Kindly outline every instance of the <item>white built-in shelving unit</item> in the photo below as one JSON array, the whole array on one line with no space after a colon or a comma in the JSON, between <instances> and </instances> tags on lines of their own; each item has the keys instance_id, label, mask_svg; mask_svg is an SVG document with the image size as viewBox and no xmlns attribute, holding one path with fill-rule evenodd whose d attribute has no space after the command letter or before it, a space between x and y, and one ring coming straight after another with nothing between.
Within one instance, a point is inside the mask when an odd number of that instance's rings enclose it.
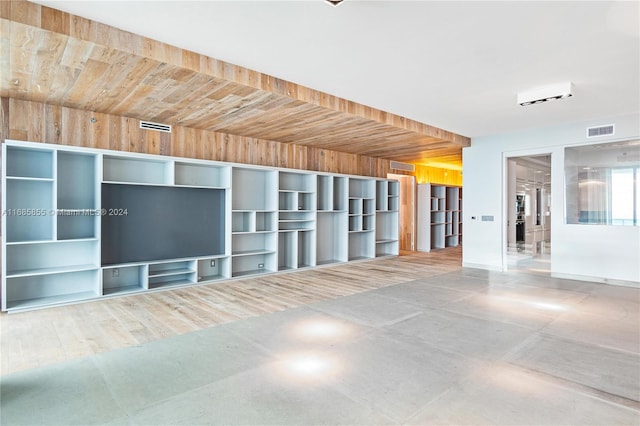
<instances>
[{"instance_id":1,"label":"white built-in shelving unit","mask_svg":"<svg viewBox=\"0 0 640 426\"><path fill-rule=\"evenodd\" d=\"M277 271L277 227L276 222L278 193L277 188L278 172L274 170L254 169L249 169L234 167L232 177L232 273L234 277L267 273Z\"/></svg>"},{"instance_id":2,"label":"white built-in shelving unit","mask_svg":"<svg viewBox=\"0 0 640 426\"><path fill-rule=\"evenodd\" d=\"M316 219L317 227L316 264L321 265L348 261L348 243L349 239L348 228L348 184L349 178L344 176L317 175L317 214Z\"/></svg>"},{"instance_id":3,"label":"white built-in shelving unit","mask_svg":"<svg viewBox=\"0 0 640 426\"><path fill-rule=\"evenodd\" d=\"M399 250L399 230L398 226L399 216L399 182L395 181L376 181L376 221L375 225L376 233L376 256L396 255Z\"/></svg>"},{"instance_id":4,"label":"white built-in shelving unit","mask_svg":"<svg viewBox=\"0 0 640 426\"><path fill-rule=\"evenodd\" d=\"M462 187L431 184L419 184L418 189L418 250L427 252L431 250L459 246L462 242Z\"/></svg>"},{"instance_id":5,"label":"white built-in shelving unit","mask_svg":"<svg viewBox=\"0 0 640 426\"><path fill-rule=\"evenodd\" d=\"M376 184L375 180L355 178L349 178L349 185L348 212L349 226L348 230L349 236L348 246L349 254L349 260L355 260L375 257L375 206Z\"/></svg>"},{"instance_id":6,"label":"white built-in shelving unit","mask_svg":"<svg viewBox=\"0 0 640 426\"><path fill-rule=\"evenodd\" d=\"M398 254L398 182L382 179L121 152L6 140L3 146L2 200L5 213L2 218L2 311L20 311L108 297L225 280L234 278ZM217 236L208 236L204 230L201 239L216 238L216 249L195 256L143 259L134 261L116 262L105 261L105 243L114 225L103 216L105 208L104 195L114 188L130 188L150 192L155 188L172 188L179 192L198 190L216 193L219 201L201 214L214 216L222 231ZM193 241L182 241L177 234L175 241L153 241L155 234L146 236L154 246L190 246ZM161 214L163 205L149 206L148 215Z\"/></svg>"},{"instance_id":7,"label":"white built-in shelving unit","mask_svg":"<svg viewBox=\"0 0 640 426\"><path fill-rule=\"evenodd\" d=\"M316 208L317 174L301 173L285 171L279 171L278 198L278 270L281 271L316 266Z\"/></svg>"}]
</instances>

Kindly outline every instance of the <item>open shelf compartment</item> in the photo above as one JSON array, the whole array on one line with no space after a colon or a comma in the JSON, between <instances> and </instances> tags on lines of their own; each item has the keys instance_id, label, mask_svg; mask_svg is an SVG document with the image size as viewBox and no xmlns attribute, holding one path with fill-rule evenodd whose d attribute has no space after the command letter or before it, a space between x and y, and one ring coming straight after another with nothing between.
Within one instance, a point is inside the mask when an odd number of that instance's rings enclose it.
<instances>
[{"instance_id":1,"label":"open shelf compartment","mask_svg":"<svg viewBox=\"0 0 640 426\"><path fill-rule=\"evenodd\" d=\"M3 300L3 310L35 309L35 308L78 301L98 297L98 268L90 270L62 272L53 274L6 278L6 300Z\"/></svg>"},{"instance_id":2,"label":"open shelf compartment","mask_svg":"<svg viewBox=\"0 0 640 426\"><path fill-rule=\"evenodd\" d=\"M151 289L169 286L191 284L196 282L196 265L194 260L185 260L181 261L173 261L154 263L149 264L148 268L148 288Z\"/></svg>"},{"instance_id":3,"label":"open shelf compartment","mask_svg":"<svg viewBox=\"0 0 640 426\"><path fill-rule=\"evenodd\" d=\"M133 265L129 266L115 266L103 268L102 273L102 295L111 295L128 293L142 291L146 289L147 275L147 265Z\"/></svg>"}]
</instances>

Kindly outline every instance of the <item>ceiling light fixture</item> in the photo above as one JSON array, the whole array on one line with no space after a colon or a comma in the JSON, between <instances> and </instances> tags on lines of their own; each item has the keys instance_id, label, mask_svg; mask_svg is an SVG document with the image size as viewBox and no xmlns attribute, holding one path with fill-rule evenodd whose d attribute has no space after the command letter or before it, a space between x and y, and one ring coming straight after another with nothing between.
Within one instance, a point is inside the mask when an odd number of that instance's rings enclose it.
<instances>
[{"instance_id":1,"label":"ceiling light fixture","mask_svg":"<svg viewBox=\"0 0 640 426\"><path fill-rule=\"evenodd\" d=\"M519 105L526 106L546 102L552 100L557 100L567 98L573 96L573 91L574 87L572 82L567 82L548 86L532 90L525 92L517 93L517 101Z\"/></svg>"},{"instance_id":2,"label":"ceiling light fixture","mask_svg":"<svg viewBox=\"0 0 640 426\"><path fill-rule=\"evenodd\" d=\"M342 3L343 0L324 0L328 3L335 7Z\"/></svg>"}]
</instances>

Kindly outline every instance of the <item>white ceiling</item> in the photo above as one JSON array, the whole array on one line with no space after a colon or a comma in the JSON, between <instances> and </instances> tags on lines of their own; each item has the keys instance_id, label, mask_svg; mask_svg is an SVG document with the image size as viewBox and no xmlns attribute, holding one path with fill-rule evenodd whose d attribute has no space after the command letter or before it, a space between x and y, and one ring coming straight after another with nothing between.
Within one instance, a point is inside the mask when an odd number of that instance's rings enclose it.
<instances>
[{"instance_id":1,"label":"white ceiling","mask_svg":"<svg viewBox=\"0 0 640 426\"><path fill-rule=\"evenodd\" d=\"M470 137L640 112L640 2L514 1L380 1L346 0L339 7L333 7L321 0L293 1L36 1L47 5L174 45L265 73ZM516 92L567 81L575 83L575 96L568 99L525 107L517 106Z\"/></svg>"}]
</instances>

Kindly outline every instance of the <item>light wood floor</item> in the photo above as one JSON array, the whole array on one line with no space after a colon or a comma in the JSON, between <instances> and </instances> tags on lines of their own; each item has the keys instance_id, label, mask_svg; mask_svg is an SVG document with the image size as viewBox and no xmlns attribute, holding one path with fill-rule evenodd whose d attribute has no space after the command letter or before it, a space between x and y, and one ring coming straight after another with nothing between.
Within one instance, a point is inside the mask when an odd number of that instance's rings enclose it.
<instances>
[{"instance_id":1,"label":"light wood floor","mask_svg":"<svg viewBox=\"0 0 640 426\"><path fill-rule=\"evenodd\" d=\"M9 315L0 314L1 375L29 369L148 342L197 330L240 319L283 310L456 270L461 269L461 248L449 248L428 253L402 253L402 256L266 276L109 299L62 307Z\"/></svg>"}]
</instances>

